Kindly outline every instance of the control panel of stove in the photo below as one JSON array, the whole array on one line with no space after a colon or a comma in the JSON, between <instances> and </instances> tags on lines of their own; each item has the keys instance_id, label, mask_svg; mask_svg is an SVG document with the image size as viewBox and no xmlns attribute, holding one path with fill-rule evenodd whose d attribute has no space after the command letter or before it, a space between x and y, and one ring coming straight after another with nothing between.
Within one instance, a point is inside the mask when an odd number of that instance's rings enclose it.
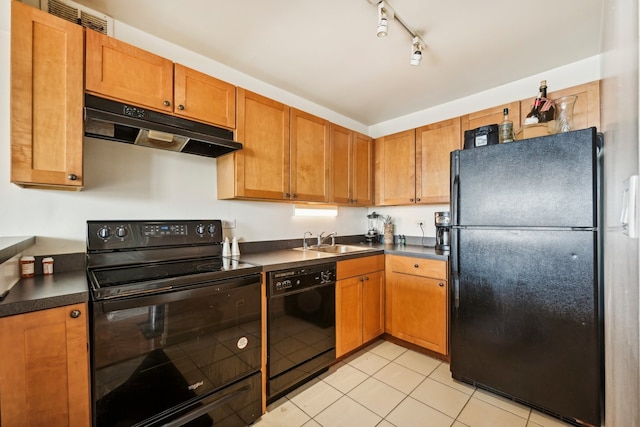
<instances>
[{"instance_id":1,"label":"control panel of stove","mask_svg":"<svg viewBox=\"0 0 640 427\"><path fill-rule=\"evenodd\" d=\"M222 243L222 225L220 220L184 220L180 221L87 221L87 251L98 250L111 250L134 249L181 245L218 244Z\"/></svg>"}]
</instances>

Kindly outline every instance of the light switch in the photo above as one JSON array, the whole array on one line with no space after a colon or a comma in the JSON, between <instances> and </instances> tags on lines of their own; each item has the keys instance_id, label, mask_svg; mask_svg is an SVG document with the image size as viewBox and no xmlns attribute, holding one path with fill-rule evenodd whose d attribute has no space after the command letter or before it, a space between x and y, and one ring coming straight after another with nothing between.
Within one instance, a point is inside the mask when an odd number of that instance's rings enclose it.
<instances>
[{"instance_id":1,"label":"light switch","mask_svg":"<svg viewBox=\"0 0 640 427\"><path fill-rule=\"evenodd\" d=\"M638 238L638 182L639 178L637 174L624 181L622 208L620 220L623 233L627 235L631 238Z\"/></svg>"}]
</instances>

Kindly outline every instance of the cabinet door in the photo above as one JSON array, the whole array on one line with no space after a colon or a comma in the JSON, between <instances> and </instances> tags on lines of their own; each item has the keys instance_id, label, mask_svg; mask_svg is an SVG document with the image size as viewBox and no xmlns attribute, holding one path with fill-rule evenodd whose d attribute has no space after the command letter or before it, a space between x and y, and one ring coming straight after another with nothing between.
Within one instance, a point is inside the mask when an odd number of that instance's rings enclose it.
<instances>
[{"instance_id":1,"label":"cabinet door","mask_svg":"<svg viewBox=\"0 0 640 427\"><path fill-rule=\"evenodd\" d=\"M6 317L0 320L0 403L3 427L42 426L57 427L55 426L84 427L90 425L89 407L90 397L89 381L87 308L86 303Z\"/></svg>"},{"instance_id":2,"label":"cabinet door","mask_svg":"<svg viewBox=\"0 0 640 427\"><path fill-rule=\"evenodd\" d=\"M296 109L291 108L290 158L290 178L291 200L295 201L328 202L329 198L330 144L330 123L326 120Z\"/></svg>"},{"instance_id":3,"label":"cabinet door","mask_svg":"<svg viewBox=\"0 0 640 427\"><path fill-rule=\"evenodd\" d=\"M574 107L574 126L576 130L591 127L600 128L600 81L592 82L560 90L548 92L548 99L557 99L564 96L577 95L578 98ZM520 126L524 122L524 118L531 109L535 96L521 101L521 115ZM516 122L514 118L514 127Z\"/></svg>"},{"instance_id":4,"label":"cabinet door","mask_svg":"<svg viewBox=\"0 0 640 427\"><path fill-rule=\"evenodd\" d=\"M363 278L361 275L347 279L336 281L336 357L339 357L360 346L363 342L362 316Z\"/></svg>"},{"instance_id":5,"label":"cabinet door","mask_svg":"<svg viewBox=\"0 0 640 427\"><path fill-rule=\"evenodd\" d=\"M85 90L91 93L160 111L173 112L173 63L169 60L92 30L86 30L86 49Z\"/></svg>"},{"instance_id":6,"label":"cabinet door","mask_svg":"<svg viewBox=\"0 0 640 427\"><path fill-rule=\"evenodd\" d=\"M362 306L362 343L367 342L381 335L384 331L384 308L383 304L384 298L384 271L378 271L365 274L363 277Z\"/></svg>"},{"instance_id":7,"label":"cabinet door","mask_svg":"<svg viewBox=\"0 0 640 427\"><path fill-rule=\"evenodd\" d=\"M352 193L353 184L352 179L353 175L352 173L353 165L352 150L353 132L343 127L331 123L331 152L330 156L331 160L331 176L330 181L331 185L330 198L331 202L342 204L350 204L353 198Z\"/></svg>"},{"instance_id":8,"label":"cabinet door","mask_svg":"<svg viewBox=\"0 0 640 427\"><path fill-rule=\"evenodd\" d=\"M234 129L236 122L236 87L228 83L179 64L175 64L174 85L174 112L178 115L199 121Z\"/></svg>"},{"instance_id":9,"label":"cabinet door","mask_svg":"<svg viewBox=\"0 0 640 427\"><path fill-rule=\"evenodd\" d=\"M415 344L442 354L447 354L447 286L444 280L404 274L400 273L391 273L393 292L392 311L393 315L392 326L392 335Z\"/></svg>"},{"instance_id":10,"label":"cabinet door","mask_svg":"<svg viewBox=\"0 0 640 427\"><path fill-rule=\"evenodd\" d=\"M415 133L413 129L380 138L375 140L375 179L376 205L403 205L415 203Z\"/></svg>"},{"instance_id":11,"label":"cabinet door","mask_svg":"<svg viewBox=\"0 0 640 427\"><path fill-rule=\"evenodd\" d=\"M217 158L218 198L239 198L273 200L285 200L289 198L289 107L285 105L238 87L238 119L237 138L243 145L243 150Z\"/></svg>"},{"instance_id":12,"label":"cabinet door","mask_svg":"<svg viewBox=\"0 0 640 427\"><path fill-rule=\"evenodd\" d=\"M14 0L11 4L12 16L11 55L11 181L19 185L79 189L83 184L83 90L82 83L83 61L83 29L79 26Z\"/></svg>"},{"instance_id":13,"label":"cabinet door","mask_svg":"<svg viewBox=\"0 0 640 427\"><path fill-rule=\"evenodd\" d=\"M351 191L352 204L362 206L373 206L373 139L357 132L353 132L352 149L352 157L353 161L352 172L352 193Z\"/></svg>"},{"instance_id":14,"label":"cabinet door","mask_svg":"<svg viewBox=\"0 0 640 427\"><path fill-rule=\"evenodd\" d=\"M416 202L425 204L432 203L450 203L450 152L461 148L461 140L460 119L456 118L425 126L416 129Z\"/></svg>"}]
</instances>

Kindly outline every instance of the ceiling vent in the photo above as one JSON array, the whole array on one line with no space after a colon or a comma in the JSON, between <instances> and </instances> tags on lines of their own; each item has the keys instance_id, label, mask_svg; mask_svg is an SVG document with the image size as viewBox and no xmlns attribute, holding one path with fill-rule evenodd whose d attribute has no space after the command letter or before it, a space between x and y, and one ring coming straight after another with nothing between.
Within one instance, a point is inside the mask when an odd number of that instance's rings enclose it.
<instances>
[{"instance_id":1,"label":"ceiling vent","mask_svg":"<svg viewBox=\"0 0 640 427\"><path fill-rule=\"evenodd\" d=\"M40 0L40 8L45 11L68 21L76 23L82 26L113 37L113 18L97 12L86 7L69 0L62 1L58 0Z\"/></svg>"}]
</instances>

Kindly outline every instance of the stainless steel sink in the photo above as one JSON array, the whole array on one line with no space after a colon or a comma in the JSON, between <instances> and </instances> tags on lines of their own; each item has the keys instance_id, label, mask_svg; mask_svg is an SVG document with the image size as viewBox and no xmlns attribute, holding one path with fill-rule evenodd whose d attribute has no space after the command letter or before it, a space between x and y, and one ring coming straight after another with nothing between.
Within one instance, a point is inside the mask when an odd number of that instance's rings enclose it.
<instances>
[{"instance_id":1,"label":"stainless steel sink","mask_svg":"<svg viewBox=\"0 0 640 427\"><path fill-rule=\"evenodd\" d=\"M362 245L347 245L337 244L335 245L311 245L306 248L294 248L297 250L304 250L320 252L328 253L333 254L341 254L367 251L376 249L371 247Z\"/></svg>"}]
</instances>

